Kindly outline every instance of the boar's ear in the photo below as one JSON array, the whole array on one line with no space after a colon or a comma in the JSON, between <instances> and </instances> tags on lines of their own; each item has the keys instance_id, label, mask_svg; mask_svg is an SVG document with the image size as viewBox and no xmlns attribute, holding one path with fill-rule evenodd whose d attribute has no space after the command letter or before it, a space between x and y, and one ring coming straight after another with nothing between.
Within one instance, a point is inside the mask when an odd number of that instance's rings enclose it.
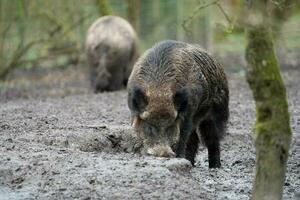
<instances>
[{"instance_id":1,"label":"boar's ear","mask_svg":"<svg viewBox=\"0 0 300 200\"><path fill-rule=\"evenodd\" d=\"M130 90L129 88L128 99L128 104L131 111L136 115L140 114L145 108L146 107L148 102L146 97L144 88L143 88L139 86L133 86Z\"/></svg>"},{"instance_id":2,"label":"boar's ear","mask_svg":"<svg viewBox=\"0 0 300 200\"><path fill-rule=\"evenodd\" d=\"M187 110L188 102L188 90L186 88L182 88L182 89L177 90L173 98L174 99L174 103L176 110L177 108L178 113L181 113L186 111Z\"/></svg>"}]
</instances>

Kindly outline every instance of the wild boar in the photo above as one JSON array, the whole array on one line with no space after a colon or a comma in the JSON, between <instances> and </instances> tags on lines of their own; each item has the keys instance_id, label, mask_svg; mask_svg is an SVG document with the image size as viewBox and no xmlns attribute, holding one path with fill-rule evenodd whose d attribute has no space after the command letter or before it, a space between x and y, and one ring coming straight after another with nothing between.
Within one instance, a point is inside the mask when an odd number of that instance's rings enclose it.
<instances>
[{"instance_id":1,"label":"wild boar","mask_svg":"<svg viewBox=\"0 0 300 200\"><path fill-rule=\"evenodd\" d=\"M146 153L154 156L171 157L179 157L189 159L194 166L197 151L200 139L208 149L209 168L217 168L221 166L220 159L220 140L224 134L229 114L228 104L229 100L229 93L227 79L225 74L220 64L207 53L198 46L176 41L162 41L147 51L138 60L134 66L128 82L128 105L131 112L133 127L143 142Z\"/></svg>"},{"instance_id":2,"label":"wild boar","mask_svg":"<svg viewBox=\"0 0 300 200\"><path fill-rule=\"evenodd\" d=\"M126 86L132 67L138 56L138 43L136 34L133 28L126 20L116 16L105 16L100 18L92 24L88 30L85 45L86 54L89 67L91 84L94 92L111 91L118 90Z\"/></svg>"}]
</instances>

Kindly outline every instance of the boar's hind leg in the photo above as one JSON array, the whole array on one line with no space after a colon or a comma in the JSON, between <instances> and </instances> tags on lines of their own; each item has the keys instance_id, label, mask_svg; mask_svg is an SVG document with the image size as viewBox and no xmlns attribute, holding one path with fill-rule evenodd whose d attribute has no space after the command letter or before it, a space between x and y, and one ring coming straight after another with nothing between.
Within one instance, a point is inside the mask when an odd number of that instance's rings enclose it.
<instances>
[{"instance_id":1,"label":"boar's hind leg","mask_svg":"<svg viewBox=\"0 0 300 200\"><path fill-rule=\"evenodd\" d=\"M186 159L190 161L193 166L194 166L195 162L195 158L198 148L199 143L199 139L197 134L196 131L193 131L188 140L186 147Z\"/></svg>"},{"instance_id":2,"label":"boar's hind leg","mask_svg":"<svg viewBox=\"0 0 300 200\"><path fill-rule=\"evenodd\" d=\"M200 123L200 132L203 140L206 146L207 146L208 152L209 168L219 168L221 165L220 160L220 156L219 135L218 130L214 121L212 120L206 120Z\"/></svg>"}]
</instances>

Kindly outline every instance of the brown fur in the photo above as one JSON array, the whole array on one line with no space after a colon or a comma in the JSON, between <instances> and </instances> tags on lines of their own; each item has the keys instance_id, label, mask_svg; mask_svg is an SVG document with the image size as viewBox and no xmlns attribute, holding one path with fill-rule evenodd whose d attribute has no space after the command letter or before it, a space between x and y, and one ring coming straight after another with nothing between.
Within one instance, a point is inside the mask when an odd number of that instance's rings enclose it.
<instances>
[{"instance_id":1,"label":"brown fur","mask_svg":"<svg viewBox=\"0 0 300 200\"><path fill-rule=\"evenodd\" d=\"M119 90L127 84L127 81L133 65L138 56L137 41L136 33L127 21L117 16L106 16L100 18L92 24L88 31L85 46L86 52L90 73L91 84L93 89L95 92Z\"/></svg>"},{"instance_id":2,"label":"brown fur","mask_svg":"<svg viewBox=\"0 0 300 200\"><path fill-rule=\"evenodd\" d=\"M173 157L175 151L177 157L184 157L190 160L194 165L194 161L200 138L204 141L208 149L209 157L209 167L220 167L220 156L219 141L224 133L229 113L228 108L229 93L226 76L220 64L207 53L197 46L181 42L171 41L164 41L145 52L143 56L136 63L130 76L128 84L128 103L133 119L133 125L136 131L142 139L147 153L157 156Z\"/></svg>"}]
</instances>

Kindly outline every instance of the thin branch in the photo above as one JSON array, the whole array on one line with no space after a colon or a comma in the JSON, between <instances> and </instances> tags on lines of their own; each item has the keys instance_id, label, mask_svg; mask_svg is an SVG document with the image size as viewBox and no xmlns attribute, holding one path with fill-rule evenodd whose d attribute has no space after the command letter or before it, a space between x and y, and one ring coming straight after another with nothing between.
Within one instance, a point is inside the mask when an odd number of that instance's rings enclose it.
<instances>
[{"instance_id":1,"label":"thin branch","mask_svg":"<svg viewBox=\"0 0 300 200\"><path fill-rule=\"evenodd\" d=\"M46 38L45 38L29 42L27 45L23 46L19 44L14 54L10 60L12 61L9 63L1 69L0 70L0 79L1 79L5 78L8 73L14 69L17 68L17 65L36 62L34 61L38 60L42 60L47 59L46 57L50 58L50 57L54 55L50 55L39 58L32 60L21 60L21 59L28 51L33 46L40 43L50 42L54 40L54 36L53 38L51 34ZM79 19L69 26L63 29L65 30L58 35L61 37L66 35L69 33L75 28L79 25L83 23L90 15L91 14L84 16ZM77 47L76 49L68 49L64 51L60 51L61 54L68 54L76 52L78 52L78 51Z\"/></svg>"},{"instance_id":2,"label":"thin branch","mask_svg":"<svg viewBox=\"0 0 300 200\"><path fill-rule=\"evenodd\" d=\"M80 52L79 51L79 49L75 47L75 48L64 49L55 51L54 53L48 54L44 56L42 56L32 59L21 59L18 63L19 65L34 64L40 63L47 60L54 58L58 56L64 55L68 55L76 53Z\"/></svg>"},{"instance_id":3,"label":"thin branch","mask_svg":"<svg viewBox=\"0 0 300 200\"><path fill-rule=\"evenodd\" d=\"M83 24L85 20L91 16L92 16L92 14L88 14L88 15L83 16L68 27L67 26L62 34L63 35L67 35L69 33L78 26L82 24L82 22Z\"/></svg>"},{"instance_id":4,"label":"thin branch","mask_svg":"<svg viewBox=\"0 0 300 200\"><path fill-rule=\"evenodd\" d=\"M1 79L5 78L8 73L12 70L16 68L19 61L22 56L24 56L27 51L33 46L38 43L45 41L41 39L41 40L32 41L24 46L24 47L19 46L15 52L11 60L11 62L0 70L0 79Z\"/></svg>"},{"instance_id":5,"label":"thin branch","mask_svg":"<svg viewBox=\"0 0 300 200\"><path fill-rule=\"evenodd\" d=\"M187 28L187 27L189 24L197 14L200 10L210 6L218 3L219 1L220 0L217 0L213 1L209 3L204 5L200 5L194 9L192 13L190 14L188 18L187 18L182 22L182 26L185 31L188 32L189 32Z\"/></svg>"},{"instance_id":6,"label":"thin branch","mask_svg":"<svg viewBox=\"0 0 300 200\"><path fill-rule=\"evenodd\" d=\"M12 23L9 23L5 29L1 32L0 47L0 57L3 58L3 54L2 53L4 48L5 40L6 42L6 37L11 27Z\"/></svg>"},{"instance_id":7,"label":"thin branch","mask_svg":"<svg viewBox=\"0 0 300 200\"><path fill-rule=\"evenodd\" d=\"M223 8L218 1L215 5L216 5L225 17L226 19L229 23L230 24L232 24L232 21Z\"/></svg>"},{"instance_id":8,"label":"thin branch","mask_svg":"<svg viewBox=\"0 0 300 200\"><path fill-rule=\"evenodd\" d=\"M190 33L192 32L189 29L188 31L188 27L193 19L201 9L203 9L213 5L216 5L221 12L223 14L230 25L231 26L233 24L232 21L221 5L219 1L221 0L217 0L213 1L204 5L202 5L202 3L196 8L193 11L188 18L187 18L183 21L182 26L185 31L185 32Z\"/></svg>"}]
</instances>

